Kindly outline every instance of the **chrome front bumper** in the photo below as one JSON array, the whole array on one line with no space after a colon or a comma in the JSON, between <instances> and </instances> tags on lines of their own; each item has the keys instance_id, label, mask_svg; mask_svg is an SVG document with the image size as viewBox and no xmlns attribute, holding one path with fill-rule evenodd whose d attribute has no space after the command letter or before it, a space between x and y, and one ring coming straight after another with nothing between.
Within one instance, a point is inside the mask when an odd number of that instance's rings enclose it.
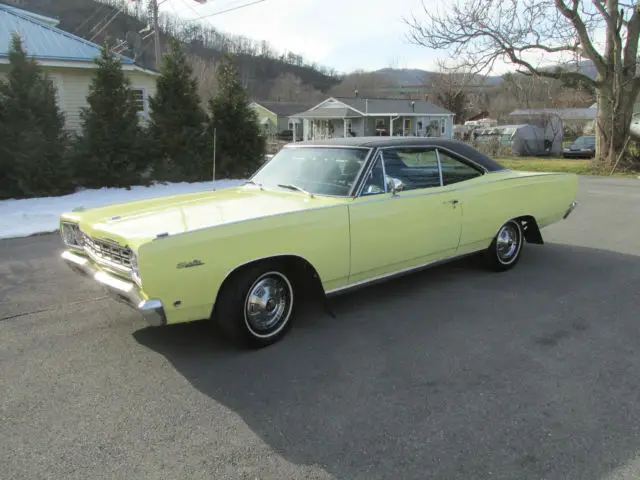
<instances>
[{"instance_id":1,"label":"chrome front bumper","mask_svg":"<svg viewBox=\"0 0 640 480\"><path fill-rule=\"evenodd\" d=\"M573 201L570 205L566 212L564 214L562 218L565 219L569 216L578 205L578 203L577 201Z\"/></svg>"},{"instance_id":2,"label":"chrome front bumper","mask_svg":"<svg viewBox=\"0 0 640 480\"><path fill-rule=\"evenodd\" d=\"M129 282L98 269L91 263L89 259L83 256L75 254L68 250L61 253L61 258L72 270L92 278L98 283L115 299L139 311L151 326L159 326L166 325L166 317L162 303L158 300L146 300L141 296L137 285L133 282Z\"/></svg>"}]
</instances>

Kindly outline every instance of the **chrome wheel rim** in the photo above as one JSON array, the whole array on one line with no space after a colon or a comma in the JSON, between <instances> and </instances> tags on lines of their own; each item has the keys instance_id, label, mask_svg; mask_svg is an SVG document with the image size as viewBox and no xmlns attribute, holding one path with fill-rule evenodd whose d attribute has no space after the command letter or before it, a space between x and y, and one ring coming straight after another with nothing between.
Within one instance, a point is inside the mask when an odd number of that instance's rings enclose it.
<instances>
[{"instance_id":1,"label":"chrome wheel rim","mask_svg":"<svg viewBox=\"0 0 640 480\"><path fill-rule=\"evenodd\" d=\"M293 303L293 290L289 281L284 275L278 272L269 272L260 276L249 289L246 297L244 309L245 324L253 335L260 338L267 338L275 335L280 332L288 322Z\"/></svg>"},{"instance_id":2,"label":"chrome wheel rim","mask_svg":"<svg viewBox=\"0 0 640 480\"><path fill-rule=\"evenodd\" d=\"M502 226L497 235L497 239L496 243L497 249L497 256L499 261L504 264L510 264L516 259L520 248L521 238L521 231L515 223L510 222Z\"/></svg>"}]
</instances>

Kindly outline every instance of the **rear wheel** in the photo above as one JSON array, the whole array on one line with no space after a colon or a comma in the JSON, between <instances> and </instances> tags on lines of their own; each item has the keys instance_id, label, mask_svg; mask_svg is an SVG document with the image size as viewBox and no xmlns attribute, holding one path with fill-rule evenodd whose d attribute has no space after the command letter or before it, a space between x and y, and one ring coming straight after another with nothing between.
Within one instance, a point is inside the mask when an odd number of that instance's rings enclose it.
<instances>
[{"instance_id":1,"label":"rear wheel","mask_svg":"<svg viewBox=\"0 0 640 480\"><path fill-rule=\"evenodd\" d=\"M218 324L224 333L234 342L251 348L261 348L279 341L290 330L295 303L294 285L287 270L283 266L269 262L246 268L237 273L224 285L217 302L215 316Z\"/></svg>"},{"instance_id":2,"label":"rear wheel","mask_svg":"<svg viewBox=\"0 0 640 480\"><path fill-rule=\"evenodd\" d=\"M516 265L520 258L524 242L524 237L521 224L515 220L511 220L502 225L486 253L488 265L493 271L505 271L511 269Z\"/></svg>"}]
</instances>

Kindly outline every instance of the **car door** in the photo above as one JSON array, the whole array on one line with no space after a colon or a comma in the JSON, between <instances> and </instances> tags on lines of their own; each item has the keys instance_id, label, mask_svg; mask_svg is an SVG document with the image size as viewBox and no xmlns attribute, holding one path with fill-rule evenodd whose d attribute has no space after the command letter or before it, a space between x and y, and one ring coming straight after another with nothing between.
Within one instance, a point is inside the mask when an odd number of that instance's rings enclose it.
<instances>
[{"instance_id":1,"label":"car door","mask_svg":"<svg viewBox=\"0 0 640 480\"><path fill-rule=\"evenodd\" d=\"M360 193L349 206L350 220L351 256L350 283L355 283L417 266L454 255L459 242L461 223L461 212L456 201L456 192L444 192L436 151L430 147L397 147L381 149L377 154L373 166L367 174ZM394 184L403 187L400 191L391 191Z\"/></svg>"}]
</instances>

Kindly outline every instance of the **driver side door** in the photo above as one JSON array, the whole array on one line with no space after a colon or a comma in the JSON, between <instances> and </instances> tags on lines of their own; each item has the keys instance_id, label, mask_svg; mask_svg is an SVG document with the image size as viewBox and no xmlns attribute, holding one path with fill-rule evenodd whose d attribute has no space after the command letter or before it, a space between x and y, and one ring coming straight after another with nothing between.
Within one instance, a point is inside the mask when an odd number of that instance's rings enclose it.
<instances>
[{"instance_id":1,"label":"driver side door","mask_svg":"<svg viewBox=\"0 0 640 480\"><path fill-rule=\"evenodd\" d=\"M400 147L379 150L376 155L372 169L368 173L360 195L349 205L351 250L350 283L355 283L390 274L454 255L459 243L462 217L461 210L455 201L457 192L443 188L440 168L435 149L428 147ZM391 190L401 181L405 188L399 192Z\"/></svg>"}]
</instances>

